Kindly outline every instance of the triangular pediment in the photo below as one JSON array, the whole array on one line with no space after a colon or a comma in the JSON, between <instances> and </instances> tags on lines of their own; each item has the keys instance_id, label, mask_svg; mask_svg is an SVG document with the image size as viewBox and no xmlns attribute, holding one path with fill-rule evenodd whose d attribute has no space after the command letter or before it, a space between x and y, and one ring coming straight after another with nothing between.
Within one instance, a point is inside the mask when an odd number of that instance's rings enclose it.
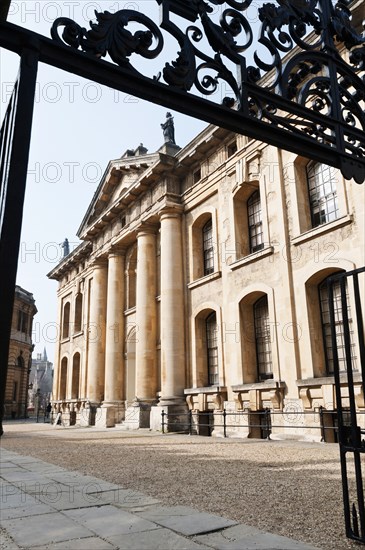
<instances>
[{"instance_id":1,"label":"triangular pediment","mask_svg":"<svg viewBox=\"0 0 365 550\"><path fill-rule=\"evenodd\" d=\"M115 204L123 197L127 196L129 191L143 175L158 159L158 153L150 154L138 154L134 155L132 150L128 150L120 159L114 160L109 162L101 180L86 213L77 233L79 237L84 233L94 224ZM135 152L141 151L138 147Z\"/></svg>"}]
</instances>

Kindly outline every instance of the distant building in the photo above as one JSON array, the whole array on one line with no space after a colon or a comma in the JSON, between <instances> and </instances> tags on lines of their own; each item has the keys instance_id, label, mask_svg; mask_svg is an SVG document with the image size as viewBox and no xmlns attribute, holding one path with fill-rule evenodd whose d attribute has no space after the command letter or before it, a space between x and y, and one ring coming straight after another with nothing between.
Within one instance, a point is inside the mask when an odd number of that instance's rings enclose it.
<instances>
[{"instance_id":1,"label":"distant building","mask_svg":"<svg viewBox=\"0 0 365 550\"><path fill-rule=\"evenodd\" d=\"M26 417L29 376L31 365L31 357L33 349L32 338L32 330L33 318L37 311L33 294L16 285L12 322L8 366L8 370L5 397L5 405L4 418L22 418Z\"/></svg>"},{"instance_id":2,"label":"distant building","mask_svg":"<svg viewBox=\"0 0 365 550\"><path fill-rule=\"evenodd\" d=\"M36 358L33 358L31 364L31 369L29 377L29 386L30 386L28 398L28 408L31 409L35 407L35 396L38 390L39 390L41 398L40 406L45 407L50 400L52 391L53 379L53 363L48 360L46 349L44 348L43 355L42 353L38 353Z\"/></svg>"}]
</instances>

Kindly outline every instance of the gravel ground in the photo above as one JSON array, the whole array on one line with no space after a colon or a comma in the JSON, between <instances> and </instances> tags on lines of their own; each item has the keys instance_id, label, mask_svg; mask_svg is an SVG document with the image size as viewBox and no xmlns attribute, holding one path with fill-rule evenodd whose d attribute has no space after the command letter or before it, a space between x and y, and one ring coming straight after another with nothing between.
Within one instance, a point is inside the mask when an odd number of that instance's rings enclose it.
<instances>
[{"instance_id":1,"label":"gravel ground","mask_svg":"<svg viewBox=\"0 0 365 550\"><path fill-rule=\"evenodd\" d=\"M291 441L272 441L224 439L182 435L161 435L142 430L136 433L118 431L114 429L98 431L94 428L66 428L15 422L6 425L1 444L4 448L40 459L134 489L158 498L168 505L188 504L199 510L231 518L267 531L310 543L324 550L354 549L362 547L344 537L344 527L339 452L338 446L334 444L306 443Z\"/></svg>"}]
</instances>

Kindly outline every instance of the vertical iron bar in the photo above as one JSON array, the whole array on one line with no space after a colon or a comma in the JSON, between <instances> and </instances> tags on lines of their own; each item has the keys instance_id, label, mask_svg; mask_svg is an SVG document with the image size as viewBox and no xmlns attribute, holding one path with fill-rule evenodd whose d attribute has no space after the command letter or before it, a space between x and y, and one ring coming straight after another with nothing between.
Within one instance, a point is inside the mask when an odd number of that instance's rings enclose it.
<instances>
[{"instance_id":1,"label":"vertical iron bar","mask_svg":"<svg viewBox=\"0 0 365 550\"><path fill-rule=\"evenodd\" d=\"M351 436L352 446L357 446L357 438L358 434L357 429L356 409L353 378L351 346L351 340L348 314L347 291L347 280L345 276L340 277L341 300L342 320L344 337L347 381L349 396L351 424Z\"/></svg>"},{"instance_id":2,"label":"vertical iron bar","mask_svg":"<svg viewBox=\"0 0 365 550\"><path fill-rule=\"evenodd\" d=\"M327 284L329 311L331 332L332 348L334 374L335 382L336 404L338 423L338 434L340 449L341 469L344 509L346 536L351 538L351 516L349 498L349 492L347 476L346 450L344 445L343 436L343 423L342 400L340 383L338 354L336 328L334 308L333 293L334 278L329 278Z\"/></svg>"},{"instance_id":3,"label":"vertical iron bar","mask_svg":"<svg viewBox=\"0 0 365 550\"><path fill-rule=\"evenodd\" d=\"M1 340L0 345L0 436L3 432L2 423L4 411L5 391L8 366L9 343L11 331L12 318L20 240L30 144L37 70L38 64L38 52L36 47L30 46L23 48L21 57L18 93L9 168L7 175L7 187L4 214L1 227L0 254L0 302L1 306L0 327Z\"/></svg>"},{"instance_id":4,"label":"vertical iron bar","mask_svg":"<svg viewBox=\"0 0 365 550\"><path fill-rule=\"evenodd\" d=\"M161 413L162 421L162 434L166 433L165 432L164 427L165 429L164 419L165 413L163 409Z\"/></svg>"},{"instance_id":5,"label":"vertical iron bar","mask_svg":"<svg viewBox=\"0 0 365 550\"><path fill-rule=\"evenodd\" d=\"M324 418L323 407L321 406L320 405L319 410L320 423L321 433L321 442L325 442L325 435Z\"/></svg>"},{"instance_id":6,"label":"vertical iron bar","mask_svg":"<svg viewBox=\"0 0 365 550\"><path fill-rule=\"evenodd\" d=\"M6 112L1 130L0 145L0 228L2 227L5 204L6 194L8 184L7 177L7 173L10 161L11 145L14 127L14 119L16 111L16 105L18 89L18 79L14 86L13 92L8 106Z\"/></svg>"},{"instance_id":7,"label":"vertical iron bar","mask_svg":"<svg viewBox=\"0 0 365 550\"><path fill-rule=\"evenodd\" d=\"M192 410L189 410L188 416L189 420L189 435L192 435Z\"/></svg>"},{"instance_id":8,"label":"vertical iron bar","mask_svg":"<svg viewBox=\"0 0 365 550\"><path fill-rule=\"evenodd\" d=\"M226 416L227 414L225 408L223 411L223 420L224 434L224 438L228 437L227 436L226 429Z\"/></svg>"},{"instance_id":9,"label":"vertical iron bar","mask_svg":"<svg viewBox=\"0 0 365 550\"><path fill-rule=\"evenodd\" d=\"M341 279L341 292L342 314L344 330L345 350L347 373L347 382L349 395L350 405L351 431L351 445L354 456L357 496L357 500L362 536L365 537L365 528L364 524L365 518L364 495L362 478L361 459L359 449L361 445L361 437L360 430L357 425L356 405L355 400L352 365L351 342L351 338L348 314L348 309L346 292L347 286L347 280L344 275Z\"/></svg>"},{"instance_id":10,"label":"vertical iron bar","mask_svg":"<svg viewBox=\"0 0 365 550\"><path fill-rule=\"evenodd\" d=\"M358 332L359 349L360 355L360 361L362 380L363 385L365 381L365 347L364 326L362 310L361 299L359 287L358 273L356 271L353 275L354 293L356 316ZM365 269L360 271L362 271L365 277Z\"/></svg>"}]
</instances>

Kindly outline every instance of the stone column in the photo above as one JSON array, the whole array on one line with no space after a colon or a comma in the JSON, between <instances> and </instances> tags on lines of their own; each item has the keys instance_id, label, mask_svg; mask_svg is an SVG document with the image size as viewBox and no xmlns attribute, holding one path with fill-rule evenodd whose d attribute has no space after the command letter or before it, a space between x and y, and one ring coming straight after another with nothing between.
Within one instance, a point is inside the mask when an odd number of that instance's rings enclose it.
<instances>
[{"instance_id":1,"label":"stone column","mask_svg":"<svg viewBox=\"0 0 365 550\"><path fill-rule=\"evenodd\" d=\"M88 333L89 344L88 355L87 378L87 393L86 398L94 405L99 404L104 398L105 355L105 340L106 318L107 294L107 262L99 262L94 265L90 302L90 311Z\"/></svg>"},{"instance_id":2,"label":"stone column","mask_svg":"<svg viewBox=\"0 0 365 550\"><path fill-rule=\"evenodd\" d=\"M184 309L184 287L181 212L174 209L162 211L160 218L161 224L161 303L160 307L161 339L161 395L158 407L154 408L152 416L154 428L160 429L161 421L161 406L168 413L177 414L186 412L186 405L184 397L185 379L185 332ZM174 423L177 429L181 429L179 422L183 420L177 416L172 416L167 422L167 427L170 431L174 431Z\"/></svg>"},{"instance_id":3,"label":"stone column","mask_svg":"<svg viewBox=\"0 0 365 550\"><path fill-rule=\"evenodd\" d=\"M181 219L181 214L174 210L163 212L160 217L161 223L161 332L161 396L160 403L164 405L176 404L184 399L185 378L185 349L184 296L183 265Z\"/></svg>"},{"instance_id":4,"label":"stone column","mask_svg":"<svg viewBox=\"0 0 365 550\"><path fill-rule=\"evenodd\" d=\"M103 425L109 427L122 420L124 416L124 355L123 351L124 331L124 269L125 259L123 250L113 250L108 257L107 309L106 320L105 373L105 387L104 400L101 413Z\"/></svg>"},{"instance_id":5,"label":"stone column","mask_svg":"<svg viewBox=\"0 0 365 550\"><path fill-rule=\"evenodd\" d=\"M152 227L144 227L137 233L137 269L136 324L137 329L136 336L136 401L135 405L140 407L139 427L149 427L149 420L150 406L156 401L157 381L156 338L157 331L156 326L157 319L156 310L156 230Z\"/></svg>"}]
</instances>

